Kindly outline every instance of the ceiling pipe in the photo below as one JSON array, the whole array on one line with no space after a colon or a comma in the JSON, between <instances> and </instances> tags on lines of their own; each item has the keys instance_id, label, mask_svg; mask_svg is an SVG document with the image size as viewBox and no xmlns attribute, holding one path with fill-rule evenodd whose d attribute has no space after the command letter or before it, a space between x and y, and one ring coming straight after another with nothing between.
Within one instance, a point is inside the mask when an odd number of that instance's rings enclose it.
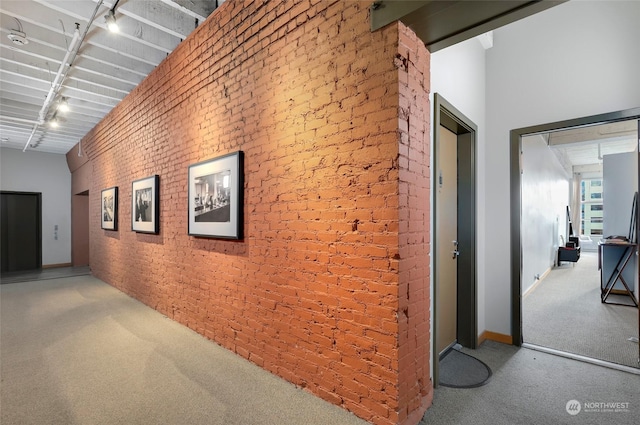
<instances>
[{"instance_id":1,"label":"ceiling pipe","mask_svg":"<svg viewBox=\"0 0 640 425\"><path fill-rule=\"evenodd\" d=\"M96 4L96 8L95 8L91 17L88 22L82 35L77 49L74 51L70 61L70 65L73 63L77 55L80 46L84 40L97 14L99 9L102 5L103 4L103 0L101 0ZM65 77L63 78L66 78L66 74Z\"/></svg>"},{"instance_id":2,"label":"ceiling pipe","mask_svg":"<svg viewBox=\"0 0 640 425\"><path fill-rule=\"evenodd\" d=\"M99 0L89 21L82 35L80 35L78 23L74 32L72 40L68 48L64 58L59 68L55 78L47 95L44 103L39 113L39 120L34 126L32 132L25 145L23 152L27 152L26 151L39 126L44 124L46 116L51 105L66 77L88 32L100 7L102 6L103 0Z\"/></svg>"},{"instance_id":3,"label":"ceiling pipe","mask_svg":"<svg viewBox=\"0 0 640 425\"><path fill-rule=\"evenodd\" d=\"M23 150L23 152L27 152L26 151L34 135L38 128L39 124L37 123L35 124L34 125L32 131L25 146Z\"/></svg>"},{"instance_id":4,"label":"ceiling pipe","mask_svg":"<svg viewBox=\"0 0 640 425\"><path fill-rule=\"evenodd\" d=\"M62 83L63 78L66 74L66 69L68 63L70 67L69 59L74 50L80 47L80 43L78 41L81 35L77 27L74 32L73 37L64 58L52 83L43 105L39 113L39 120L41 125L44 121L47 113L50 106Z\"/></svg>"},{"instance_id":5,"label":"ceiling pipe","mask_svg":"<svg viewBox=\"0 0 640 425\"><path fill-rule=\"evenodd\" d=\"M62 62L61 62L60 66L48 92L43 105L39 112L38 118L38 122L35 123L31 134L24 147L23 152L26 152L33 137L38 128L38 126L44 124L46 116L51 104L61 85L63 79L67 72L69 72L66 70L68 62L70 67L69 57L72 55L74 50L79 48L81 44L79 41L81 35L77 27L74 32L73 37Z\"/></svg>"}]
</instances>

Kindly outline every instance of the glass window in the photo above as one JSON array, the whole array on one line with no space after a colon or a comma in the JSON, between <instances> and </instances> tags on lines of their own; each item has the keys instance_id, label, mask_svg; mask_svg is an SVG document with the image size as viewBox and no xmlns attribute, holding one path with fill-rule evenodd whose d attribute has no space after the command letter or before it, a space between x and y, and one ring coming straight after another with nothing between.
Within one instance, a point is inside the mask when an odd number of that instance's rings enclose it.
<instances>
[{"instance_id":1,"label":"glass window","mask_svg":"<svg viewBox=\"0 0 640 425\"><path fill-rule=\"evenodd\" d=\"M598 177L599 178L587 179L582 180L580 185L581 193L581 221L580 234L585 235L602 235L603 215L603 206L602 202L603 196L603 191L602 178Z\"/></svg>"}]
</instances>

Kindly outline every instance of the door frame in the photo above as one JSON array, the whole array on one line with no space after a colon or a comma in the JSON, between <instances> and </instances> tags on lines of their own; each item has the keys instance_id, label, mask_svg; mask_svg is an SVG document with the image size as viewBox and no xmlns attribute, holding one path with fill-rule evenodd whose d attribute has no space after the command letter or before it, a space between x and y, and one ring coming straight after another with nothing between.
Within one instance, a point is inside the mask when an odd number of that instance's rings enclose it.
<instances>
[{"instance_id":1,"label":"door frame","mask_svg":"<svg viewBox=\"0 0 640 425\"><path fill-rule=\"evenodd\" d=\"M436 194L438 159L435 153L440 143L439 129L441 125L457 135L458 156L458 241L461 253L457 261L457 335L458 343L466 347L476 349L478 340L477 329L477 220L476 186L477 178L476 162L477 154L477 126L439 94L434 93L433 148L433 165L431 175L433 189L431 198L433 215L432 237L434 247L438 240L438 224L435 217L437 203ZM437 332L438 287L435 281L437 270L437 253L433 249L432 274L434 278L433 291L433 322L432 326L433 338L433 385L437 388L439 377L438 370L439 354L435 348Z\"/></svg>"},{"instance_id":2,"label":"door frame","mask_svg":"<svg viewBox=\"0 0 640 425\"><path fill-rule=\"evenodd\" d=\"M42 269L42 192L35 192L13 191L1 190L0 194L5 195L31 196L35 197L37 205L37 214L36 233L37 241L36 254L37 269Z\"/></svg>"},{"instance_id":3,"label":"door frame","mask_svg":"<svg viewBox=\"0 0 640 425\"><path fill-rule=\"evenodd\" d=\"M523 136L527 136L558 131L570 128L583 127L629 120L640 119L640 107L620 111L555 122L511 130L510 135L510 153L511 227L511 306L512 344L520 347L523 343L522 328L522 263L521 218L521 164L520 157L522 150L521 141Z\"/></svg>"}]
</instances>

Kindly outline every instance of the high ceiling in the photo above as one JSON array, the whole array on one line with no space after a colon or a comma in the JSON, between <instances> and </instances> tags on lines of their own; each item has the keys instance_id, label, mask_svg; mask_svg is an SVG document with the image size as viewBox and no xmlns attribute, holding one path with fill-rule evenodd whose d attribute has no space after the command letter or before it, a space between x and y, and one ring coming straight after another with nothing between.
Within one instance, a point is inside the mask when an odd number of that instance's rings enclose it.
<instances>
[{"instance_id":1,"label":"high ceiling","mask_svg":"<svg viewBox=\"0 0 640 425\"><path fill-rule=\"evenodd\" d=\"M0 146L61 154L66 153L161 62L164 58L225 0L0 0ZM119 29L117 33L108 30L106 20L109 10L113 10ZM65 100L70 110L63 112L59 107ZM53 121L58 123L57 128L51 125Z\"/></svg>"},{"instance_id":2,"label":"high ceiling","mask_svg":"<svg viewBox=\"0 0 640 425\"><path fill-rule=\"evenodd\" d=\"M548 134L549 145L561 161L572 167L597 164L601 164L603 155L633 152L637 152L638 146L638 123L636 119L618 122L564 130Z\"/></svg>"}]
</instances>

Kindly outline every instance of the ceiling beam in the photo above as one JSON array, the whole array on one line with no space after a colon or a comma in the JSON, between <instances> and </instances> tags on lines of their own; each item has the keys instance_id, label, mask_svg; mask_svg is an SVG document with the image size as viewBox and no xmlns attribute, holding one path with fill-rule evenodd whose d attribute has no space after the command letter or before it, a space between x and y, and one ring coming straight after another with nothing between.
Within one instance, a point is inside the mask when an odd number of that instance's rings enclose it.
<instances>
[{"instance_id":1,"label":"ceiling beam","mask_svg":"<svg viewBox=\"0 0 640 425\"><path fill-rule=\"evenodd\" d=\"M58 66L66 51L65 35L62 30L54 31L31 24L24 24L24 30L28 36L29 41L28 45L19 47L7 40L6 37L2 37L3 43L10 50L24 54L28 54L31 52L37 52L49 62L55 62ZM82 56L90 57L99 62L126 69L143 77L147 75L159 62L164 59L165 55L161 54L151 60L145 61L139 57L130 55L126 56L114 49L114 46L102 46L94 40L91 44L83 44L76 58L78 61ZM4 25L0 31L8 34L10 31ZM52 40L56 40L55 44L46 40Z\"/></svg>"},{"instance_id":2,"label":"ceiling beam","mask_svg":"<svg viewBox=\"0 0 640 425\"><path fill-rule=\"evenodd\" d=\"M0 12L20 20L24 27L24 31L29 39L32 32L34 33L34 42L20 48L28 51L32 48L32 44L40 44L39 39L56 39L54 34L60 34L58 47L66 51L65 41L63 34L70 37L74 30L76 22L81 22L81 26L86 24L88 17L84 18L74 13L69 15L56 10L51 10L44 15L41 10L42 6L29 2L3 1L0 5ZM90 44L118 54L130 59L140 61L155 66L166 58L168 50L165 46L161 48L140 38L121 33L113 34L109 32L104 24L98 24L99 19L95 19L93 27L89 31L83 45ZM51 31L50 35L37 37L40 33L36 33L31 25ZM61 21L64 25L65 33L62 32L62 26L51 26L53 22L58 25ZM176 45L180 41L174 38Z\"/></svg>"},{"instance_id":3,"label":"ceiling beam","mask_svg":"<svg viewBox=\"0 0 640 425\"><path fill-rule=\"evenodd\" d=\"M202 22L221 4L225 1L223 0L159 0L164 3L184 13L186 13Z\"/></svg>"},{"instance_id":4,"label":"ceiling beam","mask_svg":"<svg viewBox=\"0 0 640 425\"><path fill-rule=\"evenodd\" d=\"M182 11L160 1L136 0L130 0L125 3L120 2L116 10L123 15L144 23L168 34L180 39L185 39L196 27L195 20L197 19ZM115 2L111 1L105 1L104 3L107 7L111 8ZM92 1L97 2L100 0L93 0Z\"/></svg>"},{"instance_id":5,"label":"ceiling beam","mask_svg":"<svg viewBox=\"0 0 640 425\"><path fill-rule=\"evenodd\" d=\"M102 95L108 90L118 94L118 98L127 95L133 87L129 86L118 87L118 84L114 84L114 81L101 81L98 75L93 75L79 72L75 72L74 75L69 75L62 87L67 86L71 86L74 84L88 84L102 89ZM23 77L42 82L46 84L50 84L49 75L41 69L34 67L30 67L10 60L2 59L2 65L0 70L8 75L12 75L18 77ZM91 75L92 78L81 78L87 75Z\"/></svg>"},{"instance_id":6,"label":"ceiling beam","mask_svg":"<svg viewBox=\"0 0 640 425\"><path fill-rule=\"evenodd\" d=\"M115 35L107 30L104 16L114 5L116 0L0 0L0 130L3 136L0 146L21 149L27 144L41 152L66 153L154 69L183 40L224 0L119 0L115 12L121 32ZM80 32L86 35L69 69L64 67L65 76L46 116L40 117L40 110L50 90L55 73L59 70L77 26ZM28 44L17 45L6 37L12 30L25 32ZM63 97L67 98L71 110L65 113L57 112L57 103ZM61 126L55 128L34 124L50 120L54 113Z\"/></svg>"},{"instance_id":7,"label":"ceiling beam","mask_svg":"<svg viewBox=\"0 0 640 425\"><path fill-rule=\"evenodd\" d=\"M431 53L485 33L562 3L568 0L516 0L488 1L432 0L377 0L371 6L371 31L375 31L392 22L399 20L412 29L425 44Z\"/></svg>"},{"instance_id":8,"label":"ceiling beam","mask_svg":"<svg viewBox=\"0 0 640 425\"><path fill-rule=\"evenodd\" d=\"M158 30L121 14L117 8L116 11L116 16L120 30L116 35L109 31L102 12L97 14L92 26L103 30L96 33L110 35L121 42L123 37L135 43L158 50L166 54L171 52L180 41L180 39ZM81 22L81 24L86 25L95 8L94 4L83 2L33 0L51 9L51 13L58 13L64 16L73 18L75 22ZM110 9L105 7L104 14Z\"/></svg>"},{"instance_id":9,"label":"ceiling beam","mask_svg":"<svg viewBox=\"0 0 640 425\"><path fill-rule=\"evenodd\" d=\"M118 7L115 14L120 29L117 34L111 33L107 28L106 22L103 16L110 10L106 6L96 17L91 26L97 27L103 29L100 33L114 36L114 38L118 38L121 44L123 38L131 41L160 51L166 54L171 52L181 40L178 38L121 14ZM84 24L88 23L89 18L93 13L96 5L86 2L80 2L53 0L32 0L54 11L72 18L77 22Z\"/></svg>"}]
</instances>

